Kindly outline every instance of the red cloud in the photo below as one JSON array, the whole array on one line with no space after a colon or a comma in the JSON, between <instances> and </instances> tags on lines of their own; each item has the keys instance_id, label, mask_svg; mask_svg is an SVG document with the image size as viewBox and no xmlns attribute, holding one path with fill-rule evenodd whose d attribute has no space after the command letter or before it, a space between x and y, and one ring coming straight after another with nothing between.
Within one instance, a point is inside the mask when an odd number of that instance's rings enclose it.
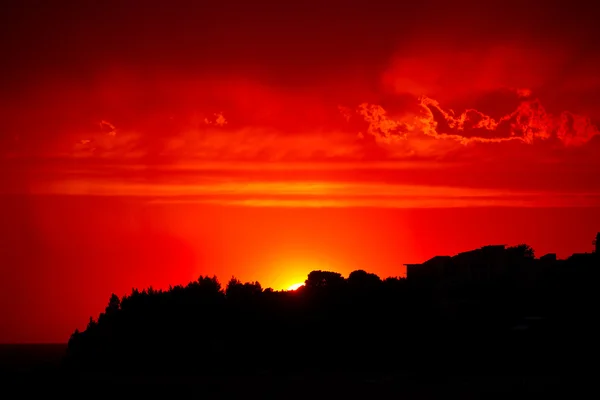
<instances>
[{"instance_id":1,"label":"red cloud","mask_svg":"<svg viewBox=\"0 0 600 400\"><path fill-rule=\"evenodd\" d=\"M382 82L385 88L395 93L408 93L418 97L425 95L433 97L445 103L451 100L474 97L486 92L507 89L518 91L522 88L532 88L537 90L557 78L563 67L568 61L568 51L560 48L546 49L538 45L516 46L508 44L464 50L459 43L455 48L448 48L433 50L429 44L426 52L418 48L395 57L390 67L382 76Z\"/></svg>"},{"instance_id":2,"label":"red cloud","mask_svg":"<svg viewBox=\"0 0 600 400\"><path fill-rule=\"evenodd\" d=\"M438 101L426 96L420 97L419 102L421 113L405 115L397 119L388 117L386 110L377 105L361 104L356 111L368 124L367 133L380 143L389 143L394 140L410 139L420 134L436 138L453 140L463 144L474 142L491 143L510 141L518 141L529 144L539 141L557 140L566 146L577 146L585 144L600 132L588 117L565 111L557 115L547 112L539 100L529 98L531 91L523 89L518 92L523 98L515 110L499 118L495 118L475 109L468 109L457 115L453 110L445 110Z\"/></svg>"},{"instance_id":3,"label":"red cloud","mask_svg":"<svg viewBox=\"0 0 600 400\"><path fill-rule=\"evenodd\" d=\"M128 75L111 75L94 86L85 98L83 89L42 91L37 111L34 101L22 114L39 125L18 127L23 133L19 139L6 144L2 150L3 155L61 159L71 158L153 165L206 161L243 160L248 161L382 160L449 155L465 147L460 144L510 142L530 144L540 142L576 147L585 144L598 134L598 126L580 112L554 112L556 107L545 108L522 83L535 78L528 73L511 81L505 65L494 72L479 72L470 68L479 86L490 89L505 85L504 92L509 94L491 111L477 97L464 112L455 112L447 107L456 103L433 96L394 95L389 103L367 93L357 109L341 108L336 112L339 97L333 94L324 95L317 89L294 89L273 88L247 79L228 79L222 78L189 80L166 77L143 82ZM465 86L461 91L477 90L451 68L437 65L432 55L431 64L414 63L431 71L432 84L412 78L423 90L440 91L434 85L450 85L452 77ZM498 113L499 107L509 111L508 104L514 111ZM358 95L342 98L353 101Z\"/></svg>"}]
</instances>

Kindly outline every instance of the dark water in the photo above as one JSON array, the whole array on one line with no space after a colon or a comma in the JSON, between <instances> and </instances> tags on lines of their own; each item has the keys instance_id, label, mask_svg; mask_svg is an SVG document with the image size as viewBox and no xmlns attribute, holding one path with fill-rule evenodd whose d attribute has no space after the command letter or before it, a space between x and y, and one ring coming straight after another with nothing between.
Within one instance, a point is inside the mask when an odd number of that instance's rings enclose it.
<instances>
[{"instance_id":1,"label":"dark water","mask_svg":"<svg viewBox=\"0 0 600 400\"><path fill-rule=\"evenodd\" d=\"M60 362L65 353L67 348L67 344L0 344L0 371L6 374L11 373L24 373L45 370L56 370L60 366Z\"/></svg>"}]
</instances>

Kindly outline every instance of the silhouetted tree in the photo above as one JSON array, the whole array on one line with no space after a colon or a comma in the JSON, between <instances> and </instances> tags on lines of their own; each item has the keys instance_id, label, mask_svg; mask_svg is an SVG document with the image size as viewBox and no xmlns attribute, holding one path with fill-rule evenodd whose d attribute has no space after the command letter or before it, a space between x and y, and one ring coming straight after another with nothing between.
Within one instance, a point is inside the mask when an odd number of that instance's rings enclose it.
<instances>
[{"instance_id":1,"label":"silhouetted tree","mask_svg":"<svg viewBox=\"0 0 600 400\"><path fill-rule=\"evenodd\" d=\"M108 315L112 315L119 311L121 305L121 301L117 295L113 293L110 298L107 306L105 310L105 314Z\"/></svg>"},{"instance_id":2,"label":"silhouetted tree","mask_svg":"<svg viewBox=\"0 0 600 400\"><path fill-rule=\"evenodd\" d=\"M367 272L363 270L356 270L351 272L348 278L348 284L355 289L370 290L378 288L382 282L380 278L375 274Z\"/></svg>"},{"instance_id":3,"label":"silhouetted tree","mask_svg":"<svg viewBox=\"0 0 600 400\"><path fill-rule=\"evenodd\" d=\"M228 283L225 291L225 295L229 298L246 298L257 295L262 293L262 285L258 282L249 282L243 283L233 276Z\"/></svg>"},{"instance_id":4,"label":"silhouetted tree","mask_svg":"<svg viewBox=\"0 0 600 400\"><path fill-rule=\"evenodd\" d=\"M345 280L341 274L336 272L318 270L310 272L305 282L306 288L334 288L342 286L345 282Z\"/></svg>"},{"instance_id":5,"label":"silhouetted tree","mask_svg":"<svg viewBox=\"0 0 600 400\"><path fill-rule=\"evenodd\" d=\"M233 276L228 283L226 287L225 293L228 298L235 294L236 292L240 290L241 287L243 287L243 283Z\"/></svg>"},{"instance_id":6,"label":"silhouetted tree","mask_svg":"<svg viewBox=\"0 0 600 400\"><path fill-rule=\"evenodd\" d=\"M535 259L535 253L533 248L526 244L520 244L515 246L509 247L506 250L511 257L525 259Z\"/></svg>"},{"instance_id":7,"label":"silhouetted tree","mask_svg":"<svg viewBox=\"0 0 600 400\"><path fill-rule=\"evenodd\" d=\"M96 328L97 327L97 323L94 319L93 317L90 317L88 322L87 329L88 330L92 330Z\"/></svg>"},{"instance_id":8,"label":"silhouetted tree","mask_svg":"<svg viewBox=\"0 0 600 400\"><path fill-rule=\"evenodd\" d=\"M207 276L200 276L198 279L198 283L203 290L208 293L216 294L220 293L222 288L220 282L216 276L211 277Z\"/></svg>"},{"instance_id":9,"label":"silhouetted tree","mask_svg":"<svg viewBox=\"0 0 600 400\"><path fill-rule=\"evenodd\" d=\"M319 369L323 370L344 369L348 371L367 369L404 368L408 370L440 368L443 373L462 364L469 365L475 370L498 367L502 372L514 366L513 360L536 349L536 360L548 360L543 350L561 343L589 343L598 331L591 322L572 334L570 330L574 313L585 322L596 310L597 254L585 254L563 261L535 260L532 248L524 244L488 253L470 253L469 257L448 257L445 264L430 264L424 272L430 279L388 277L382 281L377 275L361 270L352 271L346 280L340 273L329 271L312 271L308 275L303 288L292 292L263 289L259 282L243 282L232 276L224 291L216 277L202 276L186 285L169 286L168 290L150 288L142 290L134 289L120 299L113 293L104 312L95 320L91 316L84 332L74 331L69 340L67 363L75 371L98 370L112 372L115 366L132 373L229 373L269 369L278 371ZM554 320L553 330L539 334L527 329L530 339L524 339L512 327L521 325L529 314ZM280 357L285 353L301 355L297 357ZM545 364L541 361L536 361L539 369Z\"/></svg>"}]
</instances>

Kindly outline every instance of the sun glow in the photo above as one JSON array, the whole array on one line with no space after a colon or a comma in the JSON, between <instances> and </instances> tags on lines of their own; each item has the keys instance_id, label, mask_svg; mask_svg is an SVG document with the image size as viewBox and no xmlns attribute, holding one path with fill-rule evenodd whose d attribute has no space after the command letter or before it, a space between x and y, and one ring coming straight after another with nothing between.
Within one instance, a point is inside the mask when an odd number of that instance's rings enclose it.
<instances>
[{"instance_id":1,"label":"sun glow","mask_svg":"<svg viewBox=\"0 0 600 400\"><path fill-rule=\"evenodd\" d=\"M287 291L293 291L298 289L303 286L304 286L304 283L295 283L288 287Z\"/></svg>"}]
</instances>

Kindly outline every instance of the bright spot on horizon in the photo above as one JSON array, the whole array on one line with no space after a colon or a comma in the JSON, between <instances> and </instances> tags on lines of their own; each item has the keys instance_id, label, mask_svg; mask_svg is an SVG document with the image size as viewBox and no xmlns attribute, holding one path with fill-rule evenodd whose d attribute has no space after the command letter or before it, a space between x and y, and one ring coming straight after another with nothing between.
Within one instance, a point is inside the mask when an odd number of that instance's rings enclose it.
<instances>
[{"instance_id":1,"label":"bright spot on horizon","mask_svg":"<svg viewBox=\"0 0 600 400\"><path fill-rule=\"evenodd\" d=\"M291 291L292 291L296 290L301 287L304 286L304 283L296 283L292 285L286 290Z\"/></svg>"}]
</instances>

